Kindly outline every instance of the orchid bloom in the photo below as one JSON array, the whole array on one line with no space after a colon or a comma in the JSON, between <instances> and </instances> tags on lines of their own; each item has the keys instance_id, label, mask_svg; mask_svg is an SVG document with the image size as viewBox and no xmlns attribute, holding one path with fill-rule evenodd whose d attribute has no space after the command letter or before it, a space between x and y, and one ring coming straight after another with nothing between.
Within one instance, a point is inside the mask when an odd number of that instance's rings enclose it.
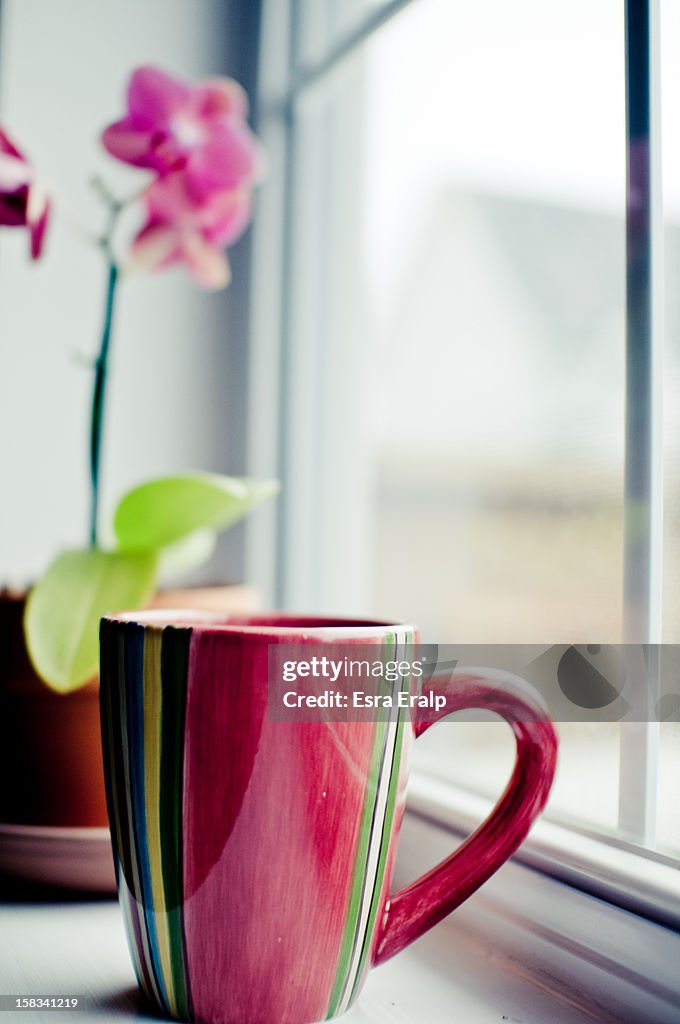
<instances>
[{"instance_id":1,"label":"orchid bloom","mask_svg":"<svg viewBox=\"0 0 680 1024\"><path fill-rule=\"evenodd\" d=\"M193 85L154 67L145 66L133 71L127 91L127 115L104 130L101 141L109 153L123 162L155 171L161 176L179 170L184 171L189 189L197 199L220 189L234 190L251 187L258 178L262 160L259 143L246 123L247 101L244 90L231 78L215 78Z\"/></svg>"},{"instance_id":2,"label":"orchid bloom","mask_svg":"<svg viewBox=\"0 0 680 1024\"><path fill-rule=\"evenodd\" d=\"M29 231L31 256L34 260L40 258L49 217L50 205L47 193L37 180L34 169L4 131L0 128L0 225L10 227L26 227Z\"/></svg>"},{"instance_id":3,"label":"orchid bloom","mask_svg":"<svg viewBox=\"0 0 680 1024\"><path fill-rule=\"evenodd\" d=\"M230 278L229 262L222 248L235 241L245 228L250 217L251 195L247 189L214 192L199 200L193 195L184 172L177 172L158 179L149 186L144 197L147 209L147 220L133 242L131 264L148 269L161 269L176 263L184 263L196 281L208 289L218 289L228 285Z\"/></svg>"}]
</instances>

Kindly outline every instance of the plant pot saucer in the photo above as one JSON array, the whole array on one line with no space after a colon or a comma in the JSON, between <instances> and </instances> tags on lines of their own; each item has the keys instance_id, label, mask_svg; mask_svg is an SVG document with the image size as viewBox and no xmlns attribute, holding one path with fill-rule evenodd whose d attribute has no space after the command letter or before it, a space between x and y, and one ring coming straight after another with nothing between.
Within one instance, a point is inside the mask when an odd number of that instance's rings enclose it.
<instances>
[{"instance_id":1,"label":"plant pot saucer","mask_svg":"<svg viewBox=\"0 0 680 1024\"><path fill-rule=\"evenodd\" d=\"M114 895L116 890L109 829L94 827L66 827L0 824L0 874L37 886L88 894Z\"/></svg>"}]
</instances>

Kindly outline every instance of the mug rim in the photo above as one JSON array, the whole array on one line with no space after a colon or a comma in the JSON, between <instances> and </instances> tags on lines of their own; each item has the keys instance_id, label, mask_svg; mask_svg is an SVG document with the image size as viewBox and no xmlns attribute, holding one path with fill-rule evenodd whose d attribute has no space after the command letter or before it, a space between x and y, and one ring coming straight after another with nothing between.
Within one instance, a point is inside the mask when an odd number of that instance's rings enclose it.
<instances>
[{"instance_id":1,"label":"mug rim","mask_svg":"<svg viewBox=\"0 0 680 1024\"><path fill-rule=\"evenodd\" d=\"M289 612L275 610L240 614L207 609L171 608L123 611L105 614L101 621L116 625L135 625L147 629L163 629L169 627L190 629L194 632L228 635L309 637L315 639L372 638L382 636L394 629L411 632L418 636L418 627L410 623L394 619L380 619L368 617Z\"/></svg>"}]
</instances>

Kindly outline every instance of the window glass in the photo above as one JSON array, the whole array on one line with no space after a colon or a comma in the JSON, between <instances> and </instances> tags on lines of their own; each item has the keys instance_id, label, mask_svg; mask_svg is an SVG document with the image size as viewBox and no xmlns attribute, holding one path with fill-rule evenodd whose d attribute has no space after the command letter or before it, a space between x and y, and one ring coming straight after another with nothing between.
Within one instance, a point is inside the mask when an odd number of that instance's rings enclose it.
<instances>
[{"instance_id":1,"label":"window glass","mask_svg":"<svg viewBox=\"0 0 680 1024\"><path fill-rule=\"evenodd\" d=\"M665 283L664 329L665 337L664 362L664 563L663 630L665 642L680 643L680 294L677 284L680 274L680 135L677 127L680 114L680 67L677 60L677 48L680 44L680 7L671 0L661 0L661 102ZM669 707L669 715L677 721L662 722L660 729L657 813L658 817L658 846L663 851L680 856L680 806L677 799L677 786L680 773L680 727L678 723L678 707Z\"/></svg>"},{"instance_id":2,"label":"window glass","mask_svg":"<svg viewBox=\"0 0 680 1024\"><path fill-rule=\"evenodd\" d=\"M300 0L298 7L296 50L297 62L303 67L321 60L328 51L356 31L369 18L389 5L390 0Z\"/></svg>"},{"instance_id":3,"label":"window glass","mask_svg":"<svg viewBox=\"0 0 680 1024\"><path fill-rule=\"evenodd\" d=\"M680 135L677 128L680 111L680 67L677 60L677 47L680 43L680 8L676 3L664 1L661 5L661 74L662 162L664 222L665 297L664 320L665 345L664 356L664 510L664 638L667 642L680 643L680 294L676 285L680 274Z\"/></svg>"},{"instance_id":4,"label":"window glass","mask_svg":"<svg viewBox=\"0 0 680 1024\"><path fill-rule=\"evenodd\" d=\"M331 73L308 86L298 100L290 412L295 428L291 459L287 597L290 605L397 616L420 622L425 639L435 642L619 642L622 628L625 345L625 111L624 18L617 0L550 5L534 0L469 4L439 0L414 0ZM680 137L676 130L680 75L672 56L680 42L680 9L666 2L662 6L667 301L666 323L664 639L677 641L680 621L680 461L677 457L680 317L674 286L680 194ZM620 728L613 724L562 725L560 770L548 810L559 818L614 832L618 822ZM498 793L512 765L512 737L503 725L461 723L429 733L418 745L417 764L480 793ZM299 48L319 61L336 40L359 23L370 4L302 4L301 29L310 30L316 10L317 40ZM661 729L658 843L668 850L677 834L669 797L678 742L674 725Z\"/></svg>"}]
</instances>

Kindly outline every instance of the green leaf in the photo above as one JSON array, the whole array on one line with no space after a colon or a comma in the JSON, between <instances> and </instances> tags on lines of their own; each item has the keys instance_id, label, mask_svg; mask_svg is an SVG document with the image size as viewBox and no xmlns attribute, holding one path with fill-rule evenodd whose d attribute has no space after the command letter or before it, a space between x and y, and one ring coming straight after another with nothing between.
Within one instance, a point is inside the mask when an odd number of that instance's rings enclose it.
<instances>
[{"instance_id":1,"label":"green leaf","mask_svg":"<svg viewBox=\"0 0 680 1024\"><path fill-rule=\"evenodd\" d=\"M52 563L42 578L29 594L25 614L24 625L28 649L36 671L51 688L62 693L69 692L87 683L98 672L98 643L100 618L106 613L145 606L155 589L157 558L156 552L135 553L107 552L96 549L63 551Z\"/></svg>"},{"instance_id":2,"label":"green leaf","mask_svg":"<svg viewBox=\"0 0 680 1024\"><path fill-rule=\"evenodd\" d=\"M279 484L272 480L259 481L204 473L195 473L186 475L160 478L144 483L126 494L117 507L114 518L114 530L120 550L137 551L161 548L199 529L205 527L224 529L243 517L253 506L278 492Z\"/></svg>"}]
</instances>

